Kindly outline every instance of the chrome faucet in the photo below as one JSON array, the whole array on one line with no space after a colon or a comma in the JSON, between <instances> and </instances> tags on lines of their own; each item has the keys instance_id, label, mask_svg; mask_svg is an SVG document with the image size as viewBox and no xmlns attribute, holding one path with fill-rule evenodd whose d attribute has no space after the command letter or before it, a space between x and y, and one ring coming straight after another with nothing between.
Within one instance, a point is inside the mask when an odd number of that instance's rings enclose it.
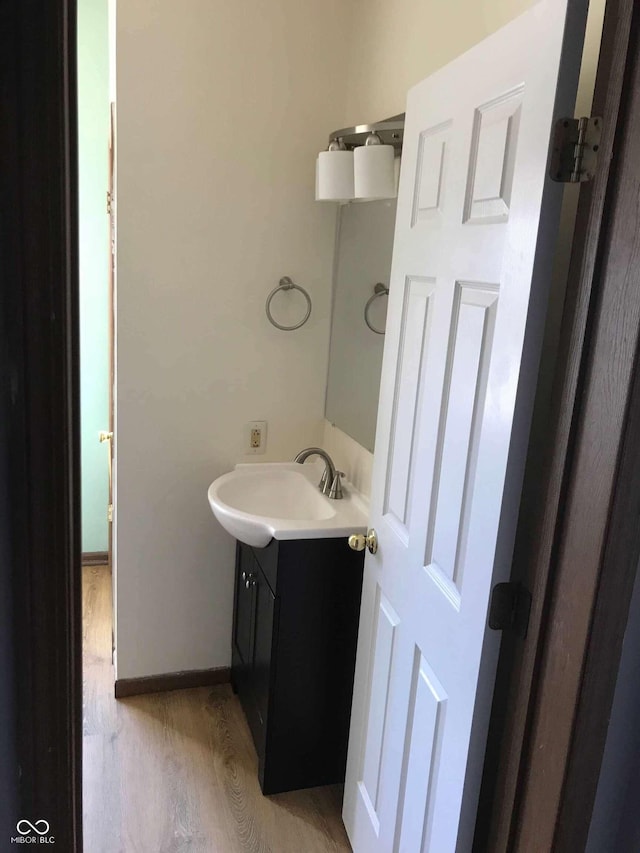
<instances>
[{"instance_id":1,"label":"chrome faucet","mask_svg":"<svg viewBox=\"0 0 640 853\"><path fill-rule=\"evenodd\" d=\"M311 456L319 456L325 463L325 468L318 486L321 492L331 499L343 499L341 483L341 479L343 472L337 471L331 458L327 452L320 448L316 447L309 447L299 452L293 460L301 465Z\"/></svg>"}]
</instances>

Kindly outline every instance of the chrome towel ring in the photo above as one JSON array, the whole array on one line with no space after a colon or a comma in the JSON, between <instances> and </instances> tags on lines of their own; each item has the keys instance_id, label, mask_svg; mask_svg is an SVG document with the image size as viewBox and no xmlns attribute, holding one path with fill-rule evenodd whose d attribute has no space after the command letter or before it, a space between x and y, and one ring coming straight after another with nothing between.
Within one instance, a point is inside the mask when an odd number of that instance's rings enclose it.
<instances>
[{"instance_id":1,"label":"chrome towel ring","mask_svg":"<svg viewBox=\"0 0 640 853\"><path fill-rule=\"evenodd\" d=\"M278 286L273 289L267 298L265 309L268 318L272 325L281 330L286 331L292 331L297 329L304 325L309 318L312 308L311 298L306 290L292 281L290 277L286 276L280 279ZM290 290L299 290L304 296L307 303L307 309L303 318L299 323L289 326L283 325L277 322L273 317L271 311L271 303L275 295L280 291L288 291Z\"/></svg>"},{"instance_id":2,"label":"chrome towel ring","mask_svg":"<svg viewBox=\"0 0 640 853\"><path fill-rule=\"evenodd\" d=\"M389 296L389 289L384 283L377 283L374 287L374 292L367 302L364 309L364 319L368 328L375 333L381 335L385 335L385 329L379 329L373 326L369 319L369 309L373 302L380 296Z\"/></svg>"}]
</instances>

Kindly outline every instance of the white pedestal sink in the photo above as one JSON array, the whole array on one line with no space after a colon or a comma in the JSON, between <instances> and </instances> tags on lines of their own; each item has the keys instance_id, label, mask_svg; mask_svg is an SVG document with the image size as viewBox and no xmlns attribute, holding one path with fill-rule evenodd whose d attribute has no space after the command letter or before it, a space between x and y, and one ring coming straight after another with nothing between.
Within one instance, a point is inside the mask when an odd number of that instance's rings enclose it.
<instances>
[{"instance_id":1,"label":"white pedestal sink","mask_svg":"<svg viewBox=\"0 0 640 853\"><path fill-rule=\"evenodd\" d=\"M319 491L318 484L324 466L320 463L286 463L240 464L232 471L216 479L208 489L208 499L213 513L223 527L238 540L255 547L265 547L272 538L280 540L323 538L346 536L366 531L368 507L366 499L348 482L343 483L343 500L331 500Z\"/></svg>"}]
</instances>

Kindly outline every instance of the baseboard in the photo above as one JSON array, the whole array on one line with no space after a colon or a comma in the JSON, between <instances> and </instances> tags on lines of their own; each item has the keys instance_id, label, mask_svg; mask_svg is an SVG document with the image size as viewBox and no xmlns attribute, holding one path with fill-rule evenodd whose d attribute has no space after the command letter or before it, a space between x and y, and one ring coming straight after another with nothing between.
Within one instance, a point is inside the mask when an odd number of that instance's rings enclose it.
<instances>
[{"instance_id":1,"label":"baseboard","mask_svg":"<svg viewBox=\"0 0 640 853\"><path fill-rule=\"evenodd\" d=\"M116 679L115 684L115 697L119 699L143 694L201 687L205 687L230 682L230 666L210 669L184 671L137 678Z\"/></svg>"},{"instance_id":2,"label":"baseboard","mask_svg":"<svg viewBox=\"0 0 640 853\"><path fill-rule=\"evenodd\" d=\"M97 566L108 565L108 552L84 552L82 555L82 566Z\"/></svg>"}]
</instances>

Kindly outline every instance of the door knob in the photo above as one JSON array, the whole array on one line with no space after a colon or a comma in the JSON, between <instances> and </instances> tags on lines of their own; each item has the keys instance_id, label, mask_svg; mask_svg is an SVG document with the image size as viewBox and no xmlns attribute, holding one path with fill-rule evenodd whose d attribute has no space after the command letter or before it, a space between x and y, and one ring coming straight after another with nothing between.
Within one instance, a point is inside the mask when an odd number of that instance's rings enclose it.
<instances>
[{"instance_id":1,"label":"door knob","mask_svg":"<svg viewBox=\"0 0 640 853\"><path fill-rule=\"evenodd\" d=\"M365 549L365 546L374 555L378 549L378 540L376 532L374 529L369 529L366 535L362 534L354 534L349 537L348 542L350 548L355 551L361 551Z\"/></svg>"}]
</instances>

